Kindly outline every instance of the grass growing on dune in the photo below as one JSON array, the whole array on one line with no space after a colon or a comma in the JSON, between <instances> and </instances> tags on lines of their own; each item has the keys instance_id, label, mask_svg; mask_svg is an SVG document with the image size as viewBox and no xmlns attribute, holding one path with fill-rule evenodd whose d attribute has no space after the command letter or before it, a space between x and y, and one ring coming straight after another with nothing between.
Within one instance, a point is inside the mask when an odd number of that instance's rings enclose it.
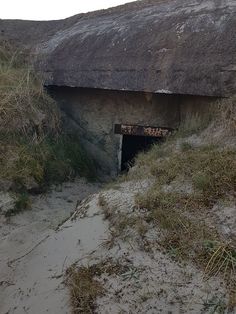
<instances>
[{"instance_id":1,"label":"grass growing on dune","mask_svg":"<svg viewBox=\"0 0 236 314\"><path fill-rule=\"evenodd\" d=\"M24 191L36 185L40 187L49 185L53 183L59 183L71 179L77 175L93 178L95 174L93 162L90 160L81 146L79 137L76 135L67 135L62 132L61 127L61 118L59 110L55 102L47 93L44 89L41 79L35 72L30 63L29 56L26 52L18 51L3 41L0 45L0 180L11 181L11 188L16 191Z\"/></svg>"},{"instance_id":2,"label":"grass growing on dune","mask_svg":"<svg viewBox=\"0 0 236 314\"><path fill-rule=\"evenodd\" d=\"M41 79L37 76L29 62L29 57L22 52L17 50L3 42L0 46L0 132L9 133L16 132L33 135L41 136L46 133L53 132L55 133L58 130L60 122L60 114L54 101L44 90Z\"/></svg>"},{"instance_id":3,"label":"grass growing on dune","mask_svg":"<svg viewBox=\"0 0 236 314\"><path fill-rule=\"evenodd\" d=\"M81 147L79 137L75 135L74 136L62 134L58 138L48 136L39 141L34 141L30 142L29 138L25 137L17 137L13 139L2 138L1 141L2 145L0 151L0 178L12 181L16 189L23 187L27 187L33 180L38 186L44 187L54 183L60 183L72 179L77 175L91 179L95 178L95 167L93 161L88 157L86 153Z\"/></svg>"},{"instance_id":4,"label":"grass growing on dune","mask_svg":"<svg viewBox=\"0 0 236 314\"><path fill-rule=\"evenodd\" d=\"M213 207L217 202L230 196L233 197L236 189L236 150L232 148L224 149L210 145L195 148L189 145L183 145L181 150L171 152L167 150L165 156L163 152L159 158L155 153L157 146L148 154L148 166L144 163L145 155L138 157L136 163L137 168L142 174L142 168L145 167L145 172L152 176L154 182L150 189L145 193L141 193L136 196L136 205L140 208L146 209L147 213L146 220L151 222L163 230L163 237L160 242L169 253L179 259L188 259L192 260L199 266L204 268L207 276L222 275L226 280L230 289L231 295L235 296L236 290L236 246L233 240L224 238L213 226L209 226L204 220L205 214L210 212ZM185 182L190 187L186 191L181 188Z\"/></svg>"}]
</instances>

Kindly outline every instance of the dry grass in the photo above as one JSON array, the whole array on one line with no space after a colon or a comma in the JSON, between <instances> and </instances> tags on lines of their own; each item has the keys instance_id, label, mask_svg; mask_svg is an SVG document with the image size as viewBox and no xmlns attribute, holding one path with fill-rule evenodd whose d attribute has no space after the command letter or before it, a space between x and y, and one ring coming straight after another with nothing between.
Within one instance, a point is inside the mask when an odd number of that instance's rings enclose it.
<instances>
[{"instance_id":1,"label":"dry grass","mask_svg":"<svg viewBox=\"0 0 236 314\"><path fill-rule=\"evenodd\" d=\"M98 201L98 205L102 210L104 215L104 219L106 220L112 217L114 210L112 210L108 204L108 201L107 203L106 199L103 194L99 194Z\"/></svg>"},{"instance_id":2,"label":"dry grass","mask_svg":"<svg viewBox=\"0 0 236 314\"><path fill-rule=\"evenodd\" d=\"M0 45L0 132L8 133L12 133L12 131L27 134L35 132L37 136L42 136L46 133L51 132L57 132L60 122L60 114L54 101L47 94L44 90L42 82L38 76L35 73L27 59L27 58L21 51L15 51L13 47Z\"/></svg>"},{"instance_id":3,"label":"dry grass","mask_svg":"<svg viewBox=\"0 0 236 314\"><path fill-rule=\"evenodd\" d=\"M219 128L225 132L223 133L227 136L231 135L235 136L236 134L236 96L230 98L219 101L216 112L216 117L213 122L212 120L212 124L215 128Z\"/></svg>"},{"instance_id":4,"label":"dry grass","mask_svg":"<svg viewBox=\"0 0 236 314\"><path fill-rule=\"evenodd\" d=\"M210 258L206 266L205 271L209 276L215 276L222 272L224 273L224 277L229 276L229 278L234 278L236 274L236 251L234 247L229 243L213 243L213 245L211 245L212 253Z\"/></svg>"},{"instance_id":5,"label":"dry grass","mask_svg":"<svg viewBox=\"0 0 236 314\"><path fill-rule=\"evenodd\" d=\"M30 64L28 55L22 52L17 51L6 43L0 43L0 180L6 180L12 183L11 188L17 191L23 187L27 190L37 186L44 187L52 183L60 183L72 178L76 175L85 176L90 178L94 178L94 167L93 163L81 147L79 137L74 135L68 136L63 133L60 127L61 124L60 113L54 100L45 91L41 80L35 73Z\"/></svg>"},{"instance_id":6,"label":"dry grass","mask_svg":"<svg viewBox=\"0 0 236 314\"><path fill-rule=\"evenodd\" d=\"M200 115L196 113L194 114L190 113L180 124L178 130L173 138L181 138L190 136L198 134L199 135L208 136L209 141L212 141L214 133L220 134L220 142L223 143L224 139L229 136L236 136L236 95L229 98L220 99L220 100L212 105L209 105L209 109L204 112L206 113Z\"/></svg>"},{"instance_id":7,"label":"dry grass","mask_svg":"<svg viewBox=\"0 0 236 314\"><path fill-rule=\"evenodd\" d=\"M207 276L212 276L221 275L225 279L232 294L235 294L236 284L236 248L235 243L226 239L214 228L209 226L205 223L203 218L206 213L210 212L214 204L230 195L233 196L236 189L236 150L227 149L221 150L214 146L205 146L198 148L193 148L191 145L183 146L181 151L166 154L164 158L155 157L155 150L149 153L148 171L155 179L155 183L146 193L137 195L136 200L137 207L148 210L147 220L155 224L163 230L163 238L159 242L168 253L175 258L192 260L200 267L204 269ZM188 182L191 192L180 191L173 188L167 189L162 187L174 186L172 182L179 182L179 187L184 182ZM145 156L141 156L141 159L137 158L137 165L142 168ZM148 165L144 165L146 172Z\"/></svg>"},{"instance_id":8,"label":"dry grass","mask_svg":"<svg viewBox=\"0 0 236 314\"><path fill-rule=\"evenodd\" d=\"M145 155L142 155L140 159L138 157L136 164L140 172L143 173L141 168L144 167L146 174L152 175L156 180L156 187L153 188L154 193L159 190L159 185L169 184L175 180L190 182L193 186L195 196L191 199L197 199L202 205L213 204L227 193L234 193L236 186L236 151L232 149L219 150L217 147L211 146L203 146L203 147L177 152L170 153L164 158L158 158L151 150L150 154L152 156L145 165ZM154 152L158 149L155 147Z\"/></svg>"},{"instance_id":9,"label":"dry grass","mask_svg":"<svg viewBox=\"0 0 236 314\"><path fill-rule=\"evenodd\" d=\"M190 114L187 116L185 118L181 123L178 128L178 130L175 135L175 138L180 137L184 137L189 136L193 134L197 134L201 132L208 127L211 122L214 118L215 114L215 110L211 107L210 107L208 112L206 112L203 117L203 115L195 114Z\"/></svg>"},{"instance_id":10,"label":"dry grass","mask_svg":"<svg viewBox=\"0 0 236 314\"><path fill-rule=\"evenodd\" d=\"M60 183L72 179L76 176L86 177L91 180L95 178L95 167L93 162L82 148L80 143L80 139L76 136L61 134L60 137L46 137L42 140L38 142L30 142L29 137L12 136L11 138L0 136L0 143L2 144L0 148L0 179L10 180L13 190L18 190L23 188L31 190L30 189L35 186L42 188L54 183Z\"/></svg>"},{"instance_id":11,"label":"dry grass","mask_svg":"<svg viewBox=\"0 0 236 314\"><path fill-rule=\"evenodd\" d=\"M96 276L96 267L81 267L78 269L74 268L76 267L72 267L67 270L67 278L66 282L69 287L70 291L70 295L72 310L73 314L82 313L87 314L94 313L96 308L96 304L95 304L97 297L102 295L104 290L102 284L97 280L93 278Z\"/></svg>"},{"instance_id":12,"label":"dry grass","mask_svg":"<svg viewBox=\"0 0 236 314\"><path fill-rule=\"evenodd\" d=\"M171 138L161 146L155 145L149 152L140 154L136 159L135 165L131 172L126 175L125 180L136 179L144 179L150 176L154 181L152 187L146 192L136 196L136 207L147 210L146 220L150 225L154 225L162 230L162 237L157 242L174 258L194 261L197 265L205 271L206 278L218 275L225 279L230 292L229 308L236 307L236 246L233 239L227 239L214 228L206 223L204 219L216 203L222 200L226 200L230 197L235 199L236 183L236 151L234 146L224 146L225 141L236 134L236 123L235 98L220 101L214 112L214 120L209 119L210 126L197 119L188 126L184 126ZM209 135L211 144L195 147L187 141L183 141L183 137L204 130L198 137ZM214 141L222 146L217 146L212 139L215 132L221 135L221 141ZM189 188L185 189L186 184Z\"/></svg>"},{"instance_id":13,"label":"dry grass","mask_svg":"<svg viewBox=\"0 0 236 314\"><path fill-rule=\"evenodd\" d=\"M226 238L212 225L208 225L206 218L216 203L229 198L235 198L236 184L236 151L234 146L217 146L212 140L206 145L196 146L182 138L198 132L199 138L211 133L216 128L221 132L222 138L220 143L224 145L224 139L236 134L236 125L235 102L233 98L219 102L218 106L204 122L198 117L192 117L193 121L187 121L174 136L170 138L163 145L154 145L149 152L139 154L136 159L135 165L129 173L119 178L118 182L141 179L152 178L154 183L149 190L136 196L136 205L140 215L118 213L110 208L108 203L103 196L99 203L103 206L105 217L110 221L112 240L110 245L114 245L116 238L129 241L132 234L126 231L132 229L139 233L141 237L145 237L147 230L154 227L162 233L156 240L157 247L163 249L175 259L192 261L204 271L206 279L213 276L221 276L225 281L229 289L230 297L228 308L234 308L236 304L236 246L233 239ZM155 248L155 241L150 244ZM218 305L221 310L226 307Z\"/></svg>"},{"instance_id":14,"label":"dry grass","mask_svg":"<svg viewBox=\"0 0 236 314\"><path fill-rule=\"evenodd\" d=\"M122 265L117 262L114 262L111 258L94 265L86 267L84 266L80 267L72 266L67 270L66 277L66 284L69 288L70 292L70 297L73 314L81 314L79 313L87 314L96 313L96 299L104 294L105 290L99 278L103 275L120 275L128 271L129 267Z\"/></svg>"},{"instance_id":15,"label":"dry grass","mask_svg":"<svg viewBox=\"0 0 236 314\"><path fill-rule=\"evenodd\" d=\"M138 195L136 199L137 206L148 209L149 211L146 220L159 227L163 230L163 236L159 242L157 243L162 245L173 257L180 259L184 259L188 258L192 259L204 255L205 249L204 245L205 241L214 241L217 237L217 233L202 222L190 218L184 210L183 204L180 203L181 198L180 194L174 193L168 193L158 192L154 194L150 191L145 195Z\"/></svg>"}]
</instances>

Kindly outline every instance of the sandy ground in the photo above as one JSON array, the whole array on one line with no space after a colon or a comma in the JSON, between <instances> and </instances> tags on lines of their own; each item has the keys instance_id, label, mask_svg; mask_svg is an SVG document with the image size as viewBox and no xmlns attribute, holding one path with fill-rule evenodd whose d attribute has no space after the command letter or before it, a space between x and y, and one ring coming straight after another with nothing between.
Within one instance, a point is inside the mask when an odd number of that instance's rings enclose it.
<instances>
[{"instance_id":1,"label":"sandy ground","mask_svg":"<svg viewBox=\"0 0 236 314\"><path fill-rule=\"evenodd\" d=\"M160 250L155 250L150 252L140 249L139 240L132 228L128 232L130 241L123 242L124 234L121 235L121 239L118 238L114 247L104 250L100 255L99 260L105 260L109 257L130 269L123 274L110 276L105 275L101 280L106 291L105 295L97 300L97 313L140 313L145 314L164 313L168 314L193 313L227 313L225 307L228 298L225 285L220 278L213 278L206 280L203 272L190 263L178 263L169 257ZM145 191L148 187L150 182L145 181L141 182L128 182L121 184L119 189L102 192L110 207L120 213L134 213L136 209L138 215L142 215L135 206L134 197L136 193ZM150 229L146 236L150 243L157 241L160 234L158 230ZM95 258L98 253L94 252Z\"/></svg>"},{"instance_id":2,"label":"sandy ground","mask_svg":"<svg viewBox=\"0 0 236 314\"><path fill-rule=\"evenodd\" d=\"M54 191L43 198L37 197L34 201L34 210L17 216L8 225L1 223L0 268L0 314L19 314L26 313L33 314L50 313L65 314L71 312L68 291L64 284L64 274L66 269L75 262L79 265L89 265L109 259L125 267L122 274L104 274L98 278L102 283L105 289L104 295L98 298L96 312L101 314L140 313L145 314L164 313L168 314L193 313L225 313L224 308L228 297L223 281L219 278L204 279L204 273L191 264L177 263L160 250L150 251L141 250L136 235L130 237L130 241L123 241L124 234L116 238L113 246L109 247L110 231L108 221L104 219L104 214L99 204L99 193L103 195L111 208L119 213L132 213L136 210L134 204L134 197L137 192L145 190L149 185L148 181L138 182L128 182L120 184L114 188L97 193L98 187L79 181L62 187L62 191ZM148 231L149 242L158 239L158 230L152 230ZM75 207L77 200L86 197L79 205L70 219L61 224Z\"/></svg>"},{"instance_id":3,"label":"sandy ground","mask_svg":"<svg viewBox=\"0 0 236 314\"><path fill-rule=\"evenodd\" d=\"M95 249L99 243L104 231L102 218L97 217L92 221L89 217L75 224L67 222L58 230L58 226L66 220L76 208L77 203L97 191L100 187L95 184L89 184L82 180L78 180L72 183L66 183L46 195L35 197L33 201L33 209L11 218L7 223L1 216L0 225L0 313L30 313L34 314L47 313L69 313L68 306L68 298L65 292L62 283L62 277L63 271L77 259L83 256L88 252Z\"/></svg>"}]
</instances>

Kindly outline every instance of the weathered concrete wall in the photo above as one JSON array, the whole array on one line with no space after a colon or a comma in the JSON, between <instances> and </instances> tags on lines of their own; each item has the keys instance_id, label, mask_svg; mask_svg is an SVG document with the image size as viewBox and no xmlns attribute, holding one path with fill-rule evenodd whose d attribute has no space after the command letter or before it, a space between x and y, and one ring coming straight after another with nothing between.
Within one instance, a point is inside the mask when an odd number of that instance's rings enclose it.
<instances>
[{"instance_id":1,"label":"weathered concrete wall","mask_svg":"<svg viewBox=\"0 0 236 314\"><path fill-rule=\"evenodd\" d=\"M142 0L114 8L75 16L61 21L18 21L0 20L0 37L31 48L36 58L35 65L45 78L45 85L50 85L136 91L147 91L155 93L167 93L227 97L236 94L236 82L235 78L236 70L236 0Z\"/></svg>"},{"instance_id":2,"label":"weathered concrete wall","mask_svg":"<svg viewBox=\"0 0 236 314\"><path fill-rule=\"evenodd\" d=\"M93 89L87 89L63 87L50 87L50 91L59 104L62 109L70 119L69 127L73 126L80 133L82 142L91 155L98 163L103 170L110 174L116 174L118 169L118 154L120 146L120 135L114 134L114 124L123 124L178 128L181 119L188 119L191 113L195 114L200 111L212 101L204 97L195 97L175 95L171 95L155 94L139 92L116 91Z\"/></svg>"},{"instance_id":3,"label":"weathered concrete wall","mask_svg":"<svg viewBox=\"0 0 236 314\"><path fill-rule=\"evenodd\" d=\"M179 123L179 108L178 97L171 95L156 95L145 93L126 92L91 89L84 89L63 87L51 87L50 91L60 105L61 109L70 117L81 136L81 140L89 152L98 162L103 169L111 173L116 173L118 168L118 154L120 142L120 135L114 134L114 124L132 124L171 127L177 127Z\"/></svg>"}]
</instances>

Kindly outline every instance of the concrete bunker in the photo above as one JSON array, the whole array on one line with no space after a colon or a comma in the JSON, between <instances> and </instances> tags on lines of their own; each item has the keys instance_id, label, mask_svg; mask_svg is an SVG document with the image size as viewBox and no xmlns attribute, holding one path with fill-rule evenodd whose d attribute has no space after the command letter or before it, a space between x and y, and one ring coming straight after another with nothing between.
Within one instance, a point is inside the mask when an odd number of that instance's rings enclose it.
<instances>
[{"instance_id":1,"label":"concrete bunker","mask_svg":"<svg viewBox=\"0 0 236 314\"><path fill-rule=\"evenodd\" d=\"M115 176L121 170L125 170L128 164L139 151L146 150L154 143L164 141L166 137L173 130L178 128L181 122L190 120L192 116L197 116L203 120L207 114L212 103L218 100L216 97L182 95L173 94L155 93L98 89L92 88L83 88L60 86L49 86L48 89L50 93L56 100L64 114L65 125L67 132L77 132L80 136L83 145L89 154L96 162L99 169L105 174Z\"/></svg>"},{"instance_id":2,"label":"concrete bunker","mask_svg":"<svg viewBox=\"0 0 236 314\"><path fill-rule=\"evenodd\" d=\"M34 66L41 73L45 85L53 94L65 115L66 131L78 132L82 143L88 152L97 162L103 173L116 175L120 167L120 158L121 136L126 144L135 138L114 133L115 124L175 128L179 126L181 122L191 120L191 116L195 115L204 120L211 105L217 98L234 96L236 92L235 70L236 66L236 31L236 8L234 0L224 1L209 0L206 6L202 7L202 1L190 0L163 1L143 0L114 8L75 16L61 21L0 21L0 37L14 41L21 47L32 49Z\"/></svg>"}]
</instances>

